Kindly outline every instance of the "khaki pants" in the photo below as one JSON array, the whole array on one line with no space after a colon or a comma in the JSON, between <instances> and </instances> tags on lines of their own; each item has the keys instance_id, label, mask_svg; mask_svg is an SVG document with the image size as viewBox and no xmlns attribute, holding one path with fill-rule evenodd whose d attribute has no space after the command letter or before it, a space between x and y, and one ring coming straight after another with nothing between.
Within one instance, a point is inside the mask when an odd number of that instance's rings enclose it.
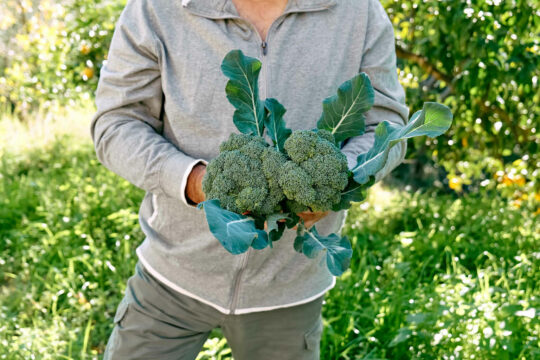
<instances>
[{"instance_id":1,"label":"khaki pants","mask_svg":"<svg viewBox=\"0 0 540 360\"><path fill-rule=\"evenodd\" d=\"M117 309L114 321L115 325L106 348L104 358L116 360L129 359L190 360L196 358L213 328L220 327L231 348L235 360L304 360L318 360L320 339L323 327L321 313L323 296L307 304L267 311L236 315L228 315L194 299L176 292L157 280L138 262L133 276L128 279L125 295Z\"/></svg>"}]
</instances>

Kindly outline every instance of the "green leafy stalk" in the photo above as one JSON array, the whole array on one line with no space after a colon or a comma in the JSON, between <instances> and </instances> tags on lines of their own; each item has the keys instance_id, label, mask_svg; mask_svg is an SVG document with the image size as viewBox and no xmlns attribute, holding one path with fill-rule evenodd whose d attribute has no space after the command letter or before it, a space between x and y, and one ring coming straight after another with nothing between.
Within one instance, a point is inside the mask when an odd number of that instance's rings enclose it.
<instances>
[{"instance_id":1,"label":"green leafy stalk","mask_svg":"<svg viewBox=\"0 0 540 360\"><path fill-rule=\"evenodd\" d=\"M375 140L373 146L368 152L361 154L357 157L357 165L352 170L354 177L354 181L360 184L366 184L370 176L374 176L379 170L383 168L387 161L389 152L393 144L391 144L391 133L396 130L392 124L386 121L382 121L375 129Z\"/></svg>"},{"instance_id":2,"label":"green leafy stalk","mask_svg":"<svg viewBox=\"0 0 540 360\"><path fill-rule=\"evenodd\" d=\"M313 258L317 257L321 251L326 251L326 262L329 270L334 276L339 276L349 267L352 254L351 244L346 237L340 237L336 234L331 234L327 236L323 236L318 233L315 226L314 226L308 230L303 227L303 225L299 225L298 228L297 236L294 243L294 248L308 257Z\"/></svg>"},{"instance_id":3,"label":"green leafy stalk","mask_svg":"<svg viewBox=\"0 0 540 360\"><path fill-rule=\"evenodd\" d=\"M285 123L283 117L286 111L282 104L279 103L279 101L273 98L268 98L265 102L265 106L268 112L268 115L265 120L265 125L267 129L269 137L273 140L274 145L279 152L284 152L283 144L291 134L292 132L290 129L286 128Z\"/></svg>"},{"instance_id":4,"label":"green leafy stalk","mask_svg":"<svg viewBox=\"0 0 540 360\"><path fill-rule=\"evenodd\" d=\"M267 225L267 230L269 238L269 244L272 248L272 242L279 240L282 236L286 227L286 222L284 221L290 220L289 214L283 213L278 213L270 215L266 217Z\"/></svg>"},{"instance_id":5,"label":"green leafy stalk","mask_svg":"<svg viewBox=\"0 0 540 360\"><path fill-rule=\"evenodd\" d=\"M228 100L236 109L233 118L233 122L241 133L263 136L264 130L264 121L265 117L264 102L259 99L258 82L258 78L261 67L261 62L257 59L245 56L241 50L231 50L225 57L221 65L222 72L230 79L226 86L226 92Z\"/></svg>"},{"instance_id":6,"label":"green leafy stalk","mask_svg":"<svg viewBox=\"0 0 540 360\"><path fill-rule=\"evenodd\" d=\"M351 137L363 134L365 130L365 118L364 113L368 111L373 105L374 101L374 91L368 76L364 73L361 73L339 86L337 95L327 98L323 102L323 112L317 124L317 128L330 131L334 136L337 142L343 141Z\"/></svg>"},{"instance_id":7,"label":"green leafy stalk","mask_svg":"<svg viewBox=\"0 0 540 360\"><path fill-rule=\"evenodd\" d=\"M357 157L357 164L351 171L353 172L355 181L360 184L366 184L369 180L370 176L374 176L377 172L383 168L386 163L390 149L395 145L401 141L413 137L426 135L432 138L438 136L447 131L453 121L453 116L449 108L444 105L438 103L426 102L422 110L415 113L407 125L400 127L384 121L378 125L375 131L375 141L373 146L368 152L361 154Z\"/></svg>"}]
</instances>

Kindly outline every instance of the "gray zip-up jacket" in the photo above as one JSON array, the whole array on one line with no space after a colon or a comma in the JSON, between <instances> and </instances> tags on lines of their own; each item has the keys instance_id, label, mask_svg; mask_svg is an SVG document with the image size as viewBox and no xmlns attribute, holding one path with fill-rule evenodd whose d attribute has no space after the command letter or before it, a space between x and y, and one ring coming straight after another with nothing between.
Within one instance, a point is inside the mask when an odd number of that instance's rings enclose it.
<instances>
[{"instance_id":1,"label":"gray zip-up jacket","mask_svg":"<svg viewBox=\"0 0 540 360\"><path fill-rule=\"evenodd\" d=\"M234 108L228 101L224 90L227 80L220 68L223 58L230 50L241 49L245 55L262 60L259 82L261 98L276 97L286 108L285 120L291 129L312 129L322 113L322 100L337 93L338 86L361 71L368 74L375 90L375 106L367 113L366 134L349 140L342 148L352 166L357 155L368 150L374 139L374 127L383 120L405 125L408 115L403 89L398 82L393 28L379 0L289 0L284 13L271 24L264 42L254 26L239 16L232 0L129 0L117 23L107 60L101 71L96 97L97 111L91 122L91 133L99 161L109 169L146 192L139 211L140 226L146 237L137 250L137 255L144 266L162 282L179 292L197 299L227 314L238 314L296 305L312 300L323 294L335 284L335 278L328 272L323 252L317 259L309 259L293 250L295 230L288 230L272 249L252 250L238 256L228 253L209 231L203 212L187 202L184 193L188 175L195 164L209 161L217 155L219 144L236 130L232 121ZM330 213L316 224L321 234L340 231L346 212ZM390 152L389 162L375 177L381 179L403 160L406 148L405 143L401 143Z\"/></svg>"}]
</instances>

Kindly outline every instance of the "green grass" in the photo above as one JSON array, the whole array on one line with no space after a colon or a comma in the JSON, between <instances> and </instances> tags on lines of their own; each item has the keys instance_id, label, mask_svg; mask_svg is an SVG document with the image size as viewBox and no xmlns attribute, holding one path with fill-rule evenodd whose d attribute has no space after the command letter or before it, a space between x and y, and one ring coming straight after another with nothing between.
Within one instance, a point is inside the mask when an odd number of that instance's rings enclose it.
<instances>
[{"instance_id":1,"label":"green grass","mask_svg":"<svg viewBox=\"0 0 540 360\"><path fill-rule=\"evenodd\" d=\"M540 357L539 346L540 323L534 312L539 315L540 303L538 288L540 277L539 229L530 207L516 209L493 193L476 194L461 198L401 192L390 202L391 206L378 209L369 203L356 207L351 211L346 231L353 241L355 254L350 271L342 277L328 298L325 308L326 327L323 344L325 359L531 359Z\"/></svg>"},{"instance_id":2,"label":"green grass","mask_svg":"<svg viewBox=\"0 0 540 360\"><path fill-rule=\"evenodd\" d=\"M496 193L483 193L459 197L380 189L371 193L369 201L351 210L346 230L354 245L354 256L350 269L339 280L335 288L328 293L324 307L325 328L321 346L323 359L539 359L540 309L540 242L533 196L518 209ZM143 239L137 220L138 207L144 192L99 165L88 137L59 136L38 146L0 148L0 359L100 359L113 325L112 318L125 289L126 280L133 274L136 257L134 250ZM230 359L230 351L215 330L199 359Z\"/></svg>"}]
</instances>

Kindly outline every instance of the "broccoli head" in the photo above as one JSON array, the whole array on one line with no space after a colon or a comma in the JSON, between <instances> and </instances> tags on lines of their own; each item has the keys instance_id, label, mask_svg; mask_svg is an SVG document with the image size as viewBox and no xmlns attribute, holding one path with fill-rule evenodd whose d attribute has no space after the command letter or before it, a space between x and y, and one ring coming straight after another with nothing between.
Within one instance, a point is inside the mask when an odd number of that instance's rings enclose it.
<instances>
[{"instance_id":1,"label":"broccoli head","mask_svg":"<svg viewBox=\"0 0 540 360\"><path fill-rule=\"evenodd\" d=\"M279 170L278 181L283 192L288 199L293 201L295 209L309 208L313 211L323 211L330 210L332 206L341 200L341 191L347 186L349 173L346 156L336 147L333 135L329 131L321 130L316 132L307 130L298 130L293 132L284 144L284 148L290 160L285 163Z\"/></svg>"},{"instance_id":2,"label":"broccoli head","mask_svg":"<svg viewBox=\"0 0 540 360\"><path fill-rule=\"evenodd\" d=\"M207 199L219 199L222 208L238 213L250 212L255 215L263 216L280 211L280 203L285 197L279 185L275 175L287 160L285 156L268 145L262 137L244 134L233 134L220 145L220 154L208 164L203 182L203 190Z\"/></svg>"}]
</instances>

